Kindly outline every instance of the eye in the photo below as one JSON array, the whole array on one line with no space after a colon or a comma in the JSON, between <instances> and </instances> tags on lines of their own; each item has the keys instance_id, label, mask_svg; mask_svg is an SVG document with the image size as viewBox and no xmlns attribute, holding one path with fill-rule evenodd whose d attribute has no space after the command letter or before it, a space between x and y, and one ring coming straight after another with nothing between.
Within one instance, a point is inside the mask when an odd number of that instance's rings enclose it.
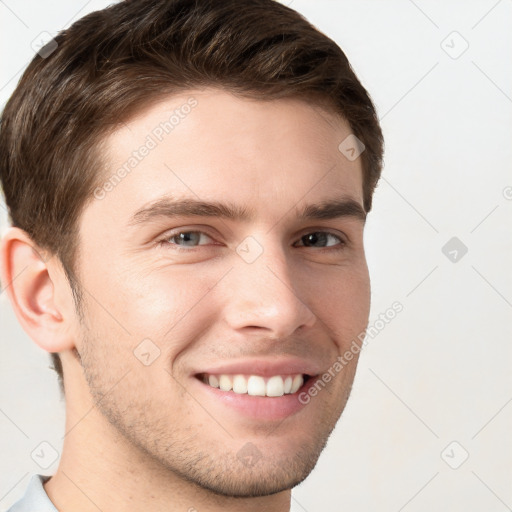
<instances>
[{"instance_id":1,"label":"eye","mask_svg":"<svg viewBox=\"0 0 512 512\"><path fill-rule=\"evenodd\" d=\"M199 231L183 231L179 232L171 233L157 242L160 245L173 245L185 247L195 247L201 239L202 235L203 236L211 240L211 238L203 232Z\"/></svg>"},{"instance_id":2,"label":"eye","mask_svg":"<svg viewBox=\"0 0 512 512\"><path fill-rule=\"evenodd\" d=\"M310 247L315 245L313 244L319 244L322 246L319 248L328 248L333 247L333 250L343 249L346 243L341 237L333 233L325 231L316 231L307 234L301 237L299 241L303 242L303 246ZM339 243L328 245L323 245L328 243L329 238L332 240L338 241Z\"/></svg>"}]
</instances>

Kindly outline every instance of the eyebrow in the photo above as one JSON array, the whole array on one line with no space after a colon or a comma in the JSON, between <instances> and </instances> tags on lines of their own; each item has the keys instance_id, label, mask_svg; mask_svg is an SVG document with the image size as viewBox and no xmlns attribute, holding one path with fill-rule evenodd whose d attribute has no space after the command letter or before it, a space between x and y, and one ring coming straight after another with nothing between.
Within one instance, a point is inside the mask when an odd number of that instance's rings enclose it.
<instances>
[{"instance_id":1,"label":"eyebrow","mask_svg":"<svg viewBox=\"0 0 512 512\"><path fill-rule=\"evenodd\" d=\"M128 226L134 226L165 218L170 218L179 216L188 217L214 217L243 222L249 222L255 218L254 211L244 206L238 205L231 202L203 201L191 198L175 199L168 196L163 196L138 210L129 220ZM305 205L301 210L295 209L299 220L326 220L347 217L352 217L364 223L366 219L367 214L359 202L349 197L343 197L338 199L325 200L318 203Z\"/></svg>"}]
</instances>

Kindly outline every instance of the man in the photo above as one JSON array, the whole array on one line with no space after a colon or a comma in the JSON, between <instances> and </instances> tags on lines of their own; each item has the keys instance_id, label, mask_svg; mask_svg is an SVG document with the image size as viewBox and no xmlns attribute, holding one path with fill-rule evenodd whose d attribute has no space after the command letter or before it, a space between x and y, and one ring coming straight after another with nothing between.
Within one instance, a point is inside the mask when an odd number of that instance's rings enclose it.
<instances>
[{"instance_id":1,"label":"man","mask_svg":"<svg viewBox=\"0 0 512 512\"><path fill-rule=\"evenodd\" d=\"M13 225L4 235L1 247L1 278L20 324L37 345L52 355L66 401L66 433L58 468L53 476L34 475L25 494L11 510L288 511L292 489L310 474L346 404L356 369L358 350L347 364L340 364L340 357L363 340L370 308L370 286L363 242L365 220L381 170L383 141L373 104L339 47L294 11L272 0L173 0L165 1L127 0L84 17L49 43L32 61L3 112L0 139L0 168L2 184Z\"/></svg>"}]
</instances>

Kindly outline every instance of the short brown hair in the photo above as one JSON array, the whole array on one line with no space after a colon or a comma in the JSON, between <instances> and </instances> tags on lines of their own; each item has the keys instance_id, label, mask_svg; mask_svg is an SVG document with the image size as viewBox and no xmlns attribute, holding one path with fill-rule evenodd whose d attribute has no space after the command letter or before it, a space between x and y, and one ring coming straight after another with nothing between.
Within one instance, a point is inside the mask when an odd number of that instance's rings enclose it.
<instances>
[{"instance_id":1,"label":"short brown hair","mask_svg":"<svg viewBox=\"0 0 512 512\"><path fill-rule=\"evenodd\" d=\"M41 249L60 258L70 284L78 312L82 298L77 272L79 217L102 179L101 143L107 135L150 104L171 94L209 86L220 87L240 96L262 100L292 97L310 101L340 115L349 123L352 133L364 143L366 150L362 153L364 208L370 212L373 193L381 172L383 153L383 136L371 98L356 76L346 56L337 44L313 26L300 14L274 0L124 0L80 19L59 34L32 59L2 113L0 131L0 177L12 224L24 230ZM51 354L63 393L62 367L58 354Z\"/></svg>"}]
</instances>

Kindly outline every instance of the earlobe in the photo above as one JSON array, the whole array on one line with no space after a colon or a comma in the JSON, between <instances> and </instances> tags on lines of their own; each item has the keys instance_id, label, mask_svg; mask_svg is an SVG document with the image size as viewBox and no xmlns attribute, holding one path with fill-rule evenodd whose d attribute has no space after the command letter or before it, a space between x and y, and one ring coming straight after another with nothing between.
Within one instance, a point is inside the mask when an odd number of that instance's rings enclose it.
<instances>
[{"instance_id":1,"label":"earlobe","mask_svg":"<svg viewBox=\"0 0 512 512\"><path fill-rule=\"evenodd\" d=\"M7 293L13 309L21 325L27 334L44 350L51 352L60 352L74 347L71 325L73 319L62 303L57 300L57 287L63 285L64 281L53 282L47 263L40 254L41 253L26 232L16 227L11 227L4 233L0 246L0 277L2 284L2 292Z\"/></svg>"}]
</instances>

